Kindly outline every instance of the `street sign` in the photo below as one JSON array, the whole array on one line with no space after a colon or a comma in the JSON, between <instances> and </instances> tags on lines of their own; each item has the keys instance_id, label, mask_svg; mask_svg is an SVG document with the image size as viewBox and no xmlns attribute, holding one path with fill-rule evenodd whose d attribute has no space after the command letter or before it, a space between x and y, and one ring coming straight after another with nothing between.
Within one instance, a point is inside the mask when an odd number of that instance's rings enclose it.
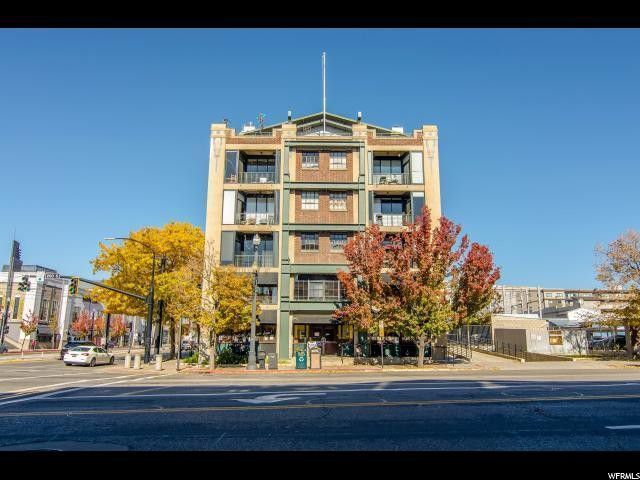
<instances>
[{"instance_id":1,"label":"street sign","mask_svg":"<svg viewBox=\"0 0 640 480\"><path fill-rule=\"evenodd\" d=\"M58 279L60 278L60 274L59 273L49 272L45 272L45 279Z\"/></svg>"}]
</instances>

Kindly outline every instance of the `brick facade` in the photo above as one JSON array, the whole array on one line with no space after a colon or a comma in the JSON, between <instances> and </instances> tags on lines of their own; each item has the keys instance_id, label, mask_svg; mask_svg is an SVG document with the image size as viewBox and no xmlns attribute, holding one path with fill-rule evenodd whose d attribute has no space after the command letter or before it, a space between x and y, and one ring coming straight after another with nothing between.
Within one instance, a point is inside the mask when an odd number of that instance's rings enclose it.
<instances>
[{"instance_id":1,"label":"brick facade","mask_svg":"<svg viewBox=\"0 0 640 480\"><path fill-rule=\"evenodd\" d=\"M309 150L301 149L297 149L295 157L296 157L296 175L295 180L299 182L353 182L353 151L347 151L346 160L346 169L342 170L334 170L330 169L330 151L319 151L319 157L318 168L314 169L302 169L302 151L317 151L310 148Z\"/></svg>"},{"instance_id":2,"label":"brick facade","mask_svg":"<svg viewBox=\"0 0 640 480\"><path fill-rule=\"evenodd\" d=\"M417 138L397 137L378 137L374 136L372 132L368 132L368 136L367 143L373 146L383 146L387 145L394 146L400 145L405 146L411 146L415 145L418 146L422 146L423 138L423 133L417 133Z\"/></svg>"},{"instance_id":3,"label":"brick facade","mask_svg":"<svg viewBox=\"0 0 640 480\"><path fill-rule=\"evenodd\" d=\"M354 195L352 191L346 191L346 211L334 211L330 210L330 191L318 191L319 197L319 206L318 210L302 210L302 191L295 191L294 223L319 224L350 224L357 223L357 218L354 218L354 204L353 197Z\"/></svg>"},{"instance_id":4,"label":"brick facade","mask_svg":"<svg viewBox=\"0 0 640 480\"><path fill-rule=\"evenodd\" d=\"M300 233L296 233L294 240L294 254L293 263L300 264L345 264L346 260L343 253L330 250L330 232L319 232L319 249L316 251L301 251L301 237ZM350 232L347 235L347 242L351 236Z\"/></svg>"},{"instance_id":5,"label":"brick facade","mask_svg":"<svg viewBox=\"0 0 640 480\"><path fill-rule=\"evenodd\" d=\"M281 132L276 130L275 135L253 136L237 136L239 135L233 136L230 131L227 131L227 142L231 144L279 144L281 140Z\"/></svg>"}]
</instances>

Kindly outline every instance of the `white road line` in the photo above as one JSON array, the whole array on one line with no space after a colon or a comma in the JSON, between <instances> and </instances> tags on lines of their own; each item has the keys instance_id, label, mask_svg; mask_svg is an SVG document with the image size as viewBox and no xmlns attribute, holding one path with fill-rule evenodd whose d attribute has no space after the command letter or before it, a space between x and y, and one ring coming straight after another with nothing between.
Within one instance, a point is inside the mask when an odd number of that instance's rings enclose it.
<instances>
[{"instance_id":1,"label":"white road line","mask_svg":"<svg viewBox=\"0 0 640 480\"><path fill-rule=\"evenodd\" d=\"M325 390L326 393L351 393L375 391L380 392L407 391L436 390L448 390L507 389L517 388L521 389L547 387L552 387L556 385L528 385L518 384L516 385L492 385L470 386L428 387L405 387L381 389L376 387L370 388L345 389L333 390ZM269 391L229 392L205 393L176 393L142 394L138 395L134 394L129 395L125 398L146 397L213 397L235 395L258 395L281 394L289 394L294 395L304 393L318 393L318 390L308 390ZM68 399L86 399L117 398L117 395L78 395L71 397L56 397L55 400ZM572 385L568 385L564 388L589 387L609 387L618 386L640 385L640 383L627 383L615 385L608 384ZM172 385L169 387L178 388Z\"/></svg>"},{"instance_id":2,"label":"white road line","mask_svg":"<svg viewBox=\"0 0 640 480\"><path fill-rule=\"evenodd\" d=\"M51 397L58 394L66 394L85 389L96 388L127 382L129 377L139 377L131 381L131 382L163 376L169 376L167 375L159 375L144 377L140 377L137 375L128 375L113 377L113 379L119 379L123 378L126 380L120 380L113 382L109 382L96 385L92 385L75 388L69 390L48 392L37 396L23 397L2 402L0 402L0 406L8 404L17 403L33 400L44 399L49 399L54 400ZM87 379L74 382L68 382L31 388L11 393L18 393L36 389L37 388L43 388L94 381L99 379ZM62 398L75 398L73 397L59 397Z\"/></svg>"},{"instance_id":3,"label":"white road line","mask_svg":"<svg viewBox=\"0 0 640 480\"><path fill-rule=\"evenodd\" d=\"M67 385L73 384L82 383L93 381L98 381L102 378L92 378L90 379L86 379L69 382L37 386L9 392L10 393L21 393L45 388L49 388ZM116 378L123 378L127 376L122 376L120 377L113 377Z\"/></svg>"},{"instance_id":4,"label":"white road line","mask_svg":"<svg viewBox=\"0 0 640 480\"><path fill-rule=\"evenodd\" d=\"M124 397L129 396L133 394L151 391L165 389L170 387L164 386L160 386L158 387L154 387L136 391L127 392L120 394L117 395L117 397Z\"/></svg>"},{"instance_id":5,"label":"white road line","mask_svg":"<svg viewBox=\"0 0 640 480\"><path fill-rule=\"evenodd\" d=\"M77 374L72 373L68 373L66 374L62 374L46 375L27 377L18 377L6 378L0 379L0 382L4 382L19 381L30 379L47 378L55 377L70 376L77 376Z\"/></svg>"},{"instance_id":6,"label":"white road line","mask_svg":"<svg viewBox=\"0 0 640 480\"><path fill-rule=\"evenodd\" d=\"M52 392L45 393L45 394L33 397L26 397L0 402L0 406L8 404L16 403L31 400L46 398L56 394L64 394L83 389L89 387L82 387L61 392L56 390ZM87 379L70 382L38 386L39 387L32 387L16 391L8 392L13 394L26 393L30 391L41 389L88 382L100 380L101 379L92 378L94 379ZM116 378L125 378L131 375L125 375L127 376L113 377Z\"/></svg>"},{"instance_id":7,"label":"white road line","mask_svg":"<svg viewBox=\"0 0 640 480\"><path fill-rule=\"evenodd\" d=\"M640 429L640 425L623 425L619 426L606 426L605 428L613 430L625 430L636 429Z\"/></svg>"}]
</instances>

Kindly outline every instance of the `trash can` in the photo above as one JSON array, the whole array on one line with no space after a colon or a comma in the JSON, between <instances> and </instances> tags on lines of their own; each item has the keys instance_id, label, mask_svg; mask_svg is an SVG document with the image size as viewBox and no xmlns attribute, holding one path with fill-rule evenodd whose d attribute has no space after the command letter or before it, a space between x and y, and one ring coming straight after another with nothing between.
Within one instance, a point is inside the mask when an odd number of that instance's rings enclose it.
<instances>
[{"instance_id":1,"label":"trash can","mask_svg":"<svg viewBox=\"0 0 640 480\"><path fill-rule=\"evenodd\" d=\"M433 351L432 360L437 361L445 360L446 358L446 351L447 347L443 345L435 345Z\"/></svg>"},{"instance_id":2,"label":"trash can","mask_svg":"<svg viewBox=\"0 0 640 480\"><path fill-rule=\"evenodd\" d=\"M265 369L266 352L262 351L258 351L257 353L258 367L260 369Z\"/></svg>"},{"instance_id":3,"label":"trash can","mask_svg":"<svg viewBox=\"0 0 640 480\"><path fill-rule=\"evenodd\" d=\"M275 353L268 353L267 356L267 368L271 370L274 370L278 368L277 359L277 354Z\"/></svg>"},{"instance_id":4,"label":"trash can","mask_svg":"<svg viewBox=\"0 0 640 480\"><path fill-rule=\"evenodd\" d=\"M295 361L296 369L307 369L307 355L306 344L297 344L295 351Z\"/></svg>"},{"instance_id":5,"label":"trash can","mask_svg":"<svg viewBox=\"0 0 640 480\"><path fill-rule=\"evenodd\" d=\"M310 349L310 368L313 369L321 369L321 349L318 347L314 347Z\"/></svg>"}]
</instances>

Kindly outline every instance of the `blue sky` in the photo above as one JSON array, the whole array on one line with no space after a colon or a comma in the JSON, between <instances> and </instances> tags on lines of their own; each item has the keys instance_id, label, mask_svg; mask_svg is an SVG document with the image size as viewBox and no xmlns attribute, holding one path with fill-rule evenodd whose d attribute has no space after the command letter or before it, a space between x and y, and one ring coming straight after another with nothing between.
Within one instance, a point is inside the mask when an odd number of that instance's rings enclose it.
<instances>
[{"instance_id":1,"label":"blue sky","mask_svg":"<svg viewBox=\"0 0 640 480\"><path fill-rule=\"evenodd\" d=\"M640 176L640 80L640 30L590 29L449 29L415 30L368 29L244 30L8 29L0 31L0 165L4 182L0 210L0 256L5 264L15 228L25 263L47 265L63 273L93 277L88 261L97 254L98 242L106 236L122 236L145 225L161 225L172 220L189 221L204 227L209 124L228 118L235 129L264 111L267 124L285 120L288 108L297 116L321 110L321 51L327 51L327 110L352 117L362 110L364 121L385 126L399 124L410 130L426 123L439 125L443 213L463 226L472 239L489 245L502 269L501 283L574 288L599 287L593 272L595 243L607 243L628 228L639 229L637 187Z\"/></svg>"}]
</instances>

